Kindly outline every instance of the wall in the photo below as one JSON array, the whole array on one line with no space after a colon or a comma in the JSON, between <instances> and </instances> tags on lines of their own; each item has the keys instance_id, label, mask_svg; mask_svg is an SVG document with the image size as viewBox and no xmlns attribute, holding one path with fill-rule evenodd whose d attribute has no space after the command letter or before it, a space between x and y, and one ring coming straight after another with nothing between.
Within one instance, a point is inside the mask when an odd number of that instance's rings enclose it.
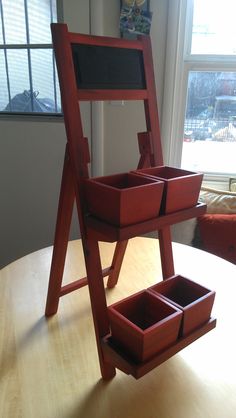
<instances>
[{"instance_id":1,"label":"wall","mask_svg":"<svg viewBox=\"0 0 236 418\"><path fill-rule=\"evenodd\" d=\"M105 109L104 130L105 134L104 167L104 173L106 174L125 171L131 169L136 168L139 157L137 141L137 132L141 132L146 130L143 105L141 102L130 102L126 101L123 106L118 103L114 104L107 102L105 104ZM168 5L168 1L164 0L151 0L151 9L153 13L153 17L151 31L151 35L155 75L158 105L159 109L160 119L161 121L161 114L164 82L165 60L166 36ZM104 31L111 36L118 36L119 32L116 21L118 19L119 9L116 9L117 17L113 11L112 17L104 22Z\"/></svg>"},{"instance_id":2,"label":"wall","mask_svg":"<svg viewBox=\"0 0 236 418\"><path fill-rule=\"evenodd\" d=\"M146 130L143 105L138 102L130 102L126 101L122 106L120 102L105 102L104 107L104 174L109 174L126 171L131 169L136 168L139 157L137 142L137 132L141 132ZM169 0L151 0L151 10L153 14L151 33L152 48L156 87L159 114L160 126L162 121L162 113L164 90L166 54L167 30L169 7ZM193 236L196 220L194 219L170 227L173 241L181 242L186 244L190 244ZM109 4L109 8L106 9L109 19L104 20L104 33L110 36L119 36L119 30L116 23L119 16L119 6L115 0L111 0ZM163 143L163 151L168 147ZM164 163L169 164L165 159L164 151Z\"/></svg>"},{"instance_id":3,"label":"wall","mask_svg":"<svg viewBox=\"0 0 236 418\"><path fill-rule=\"evenodd\" d=\"M55 226L57 206L66 138L63 121L38 121L12 119L0 119L0 189L1 193L0 210L0 235L1 239L0 260L0 268L14 260L26 254L52 244ZM103 107L92 107L93 122L91 127L90 104L83 104L82 108L85 131L85 136L93 136L92 153L94 161L97 165L97 155L100 154L100 167L95 169L99 172L110 173L135 168L138 160L136 133L145 129L142 104L127 103L123 106L115 106L105 102ZM64 0L63 4L64 14L64 20L68 25L70 30L89 34L91 19L93 28L93 33L111 36L119 36L119 0ZM168 0L151 0L153 14L152 35L153 52L156 75L157 92L160 114L162 105L166 34ZM74 216L71 238L75 238L79 235L77 221ZM92 8L91 16L89 9L90 3Z\"/></svg>"},{"instance_id":4,"label":"wall","mask_svg":"<svg viewBox=\"0 0 236 418\"><path fill-rule=\"evenodd\" d=\"M0 254L0 268L14 260L26 254L52 244L54 235L58 199L66 138L63 121L50 121L22 119L11 117L11 119L0 119L0 226L0 237L1 241ZM89 2L85 0L64 0L64 17L71 30L89 33L90 28L89 13ZM91 133L90 110L90 104L83 104L83 118L85 122L85 135L90 137ZM71 239L78 236L78 226L75 218L72 227Z\"/></svg>"},{"instance_id":5,"label":"wall","mask_svg":"<svg viewBox=\"0 0 236 418\"><path fill-rule=\"evenodd\" d=\"M0 143L1 153L0 167L1 213L0 221L1 239L1 249L0 253L1 265L4 265L21 256L49 244L52 239L55 223L55 218L63 158L65 139L64 127L62 123L44 122L1 121L0 125L1 133Z\"/></svg>"}]
</instances>

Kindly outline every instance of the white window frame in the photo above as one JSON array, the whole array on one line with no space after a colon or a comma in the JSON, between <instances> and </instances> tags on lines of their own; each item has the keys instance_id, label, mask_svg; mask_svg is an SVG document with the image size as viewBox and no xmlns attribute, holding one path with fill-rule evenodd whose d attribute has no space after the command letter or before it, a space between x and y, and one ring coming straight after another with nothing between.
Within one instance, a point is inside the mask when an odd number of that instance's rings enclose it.
<instances>
[{"instance_id":1,"label":"white window frame","mask_svg":"<svg viewBox=\"0 0 236 418\"><path fill-rule=\"evenodd\" d=\"M58 118L58 117L62 118L62 112L41 112L43 113L37 112L18 112L10 111L8 112L0 111L0 119L9 119L16 118L14 119L29 118L31 119L35 117L37 121L41 116L43 119L48 118ZM0 49L4 51L12 49L25 49L28 51L31 49L53 49L52 43L50 44L32 44L28 43L26 44L6 44L0 45ZM56 0L57 10L57 22L63 22L63 0ZM32 79L30 59L28 57L29 64L29 68L30 88L32 91ZM54 80L54 85L55 83L56 71L56 67L54 64L53 76ZM28 32L27 35L28 38Z\"/></svg>"},{"instance_id":2,"label":"white window frame","mask_svg":"<svg viewBox=\"0 0 236 418\"><path fill-rule=\"evenodd\" d=\"M202 55L190 55L193 7L193 0L176 0L169 5L166 58L166 67L163 106L162 129L163 148L165 163L173 166L180 167L182 154L185 112L186 106L188 75L189 71L196 71L200 70L211 71L236 71L236 56ZM206 174L204 177L206 181L228 182L230 176L235 176L236 170L235 166L235 173L228 173L224 175L210 174Z\"/></svg>"}]
</instances>

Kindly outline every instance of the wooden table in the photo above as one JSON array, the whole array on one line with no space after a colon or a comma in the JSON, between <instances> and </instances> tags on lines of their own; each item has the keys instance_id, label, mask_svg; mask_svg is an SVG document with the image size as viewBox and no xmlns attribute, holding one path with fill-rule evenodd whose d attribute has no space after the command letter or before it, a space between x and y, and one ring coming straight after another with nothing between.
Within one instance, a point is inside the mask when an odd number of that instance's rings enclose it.
<instances>
[{"instance_id":1,"label":"wooden table","mask_svg":"<svg viewBox=\"0 0 236 418\"><path fill-rule=\"evenodd\" d=\"M137 381L132 377L118 371L115 378L108 382L101 381L87 286L61 298L58 314L46 320L44 313L52 248L43 249L12 263L0 272L0 406L0 417L8 418L157 418L236 418L236 331L235 322L236 266L208 253L179 244L173 244L176 272L199 282L217 292L213 313L218 319L216 328ZM137 238L130 240L118 284L114 289L106 290L108 305L153 284L161 279L161 269L159 257L158 240L147 238ZM69 282L85 275L81 246L81 241L70 241L66 264L64 283ZM111 261L114 245L102 242L101 251L104 268Z\"/></svg>"}]
</instances>

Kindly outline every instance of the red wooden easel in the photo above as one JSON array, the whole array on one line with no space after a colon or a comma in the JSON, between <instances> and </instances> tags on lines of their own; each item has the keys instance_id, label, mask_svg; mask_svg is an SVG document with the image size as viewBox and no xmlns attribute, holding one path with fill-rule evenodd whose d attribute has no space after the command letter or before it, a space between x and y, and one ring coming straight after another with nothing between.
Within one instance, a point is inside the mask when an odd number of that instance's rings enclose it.
<instances>
[{"instance_id":1,"label":"red wooden easel","mask_svg":"<svg viewBox=\"0 0 236 418\"><path fill-rule=\"evenodd\" d=\"M141 371L126 361L107 343L106 338L109 334L109 324L104 287L103 277L108 276L107 286L112 287L116 285L129 238L151 231L158 231L163 277L168 278L174 274L174 269L171 240L170 225L203 214L206 206L198 204L196 207L146 221L135 225L119 228L94 218L87 213L83 187L83 180L89 177L88 164L90 160L88 142L83 133L79 102L84 101L107 100L143 100L147 131L138 135L140 157L138 168L163 165L163 161L160 134L152 58L151 46L149 37L141 36L136 40L130 40L77 34L69 32L66 24L52 24L52 34L60 85L67 140L58 211L54 245L46 308L46 316L51 316L57 312L60 297L81 287L88 283L102 377L107 380L115 375L115 367L139 377L161 362L158 358L147 365L141 367ZM62 287L62 281L70 227L73 207L75 199L77 208L87 276ZM98 79L92 80L93 70L86 72L86 61L90 56L96 60L96 56L103 60L101 65L108 66L110 72L114 71L112 85ZM127 63L133 58L139 66L137 76L137 82L134 86L128 73L128 83L124 80L126 73L117 76L116 69L114 70L114 58L127 59ZM102 270L98 245L98 240L109 242L117 242L111 266ZM174 354L173 350L163 357L162 361ZM184 342L179 344L177 351L184 346ZM122 65L125 69L126 62L122 61ZM100 71L102 78L105 71ZM80 68L80 58L83 64ZM214 326L210 324L208 328Z\"/></svg>"}]
</instances>

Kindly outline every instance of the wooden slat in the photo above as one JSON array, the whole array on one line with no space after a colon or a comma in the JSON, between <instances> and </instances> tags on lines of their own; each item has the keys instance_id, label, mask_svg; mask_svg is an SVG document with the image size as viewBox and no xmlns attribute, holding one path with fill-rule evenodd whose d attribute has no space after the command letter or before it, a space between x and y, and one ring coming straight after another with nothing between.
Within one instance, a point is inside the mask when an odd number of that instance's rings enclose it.
<instances>
[{"instance_id":1,"label":"wooden slat","mask_svg":"<svg viewBox=\"0 0 236 418\"><path fill-rule=\"evenodd\" d=\"M89 101L110 100L142 100L147 99L148 95L147 96L147 92L145 89L137 90L111 90L105 89L107 90L91 90L83 89L85 90L79 89L81 90L77 90L78 98L79 101Z\"/></svg>"},{"instance_id":2,"label":"wooden slat","mask_svg":"<svg viewBox=\"0 0 236 418\"><path fill-rule=\"evenodd\" d=\"M60 296L60 297L72 292L73 291L85 286L88 284L88 280L86 276L75 281L61 287ZM105 277L109 275L113 270L112 266L107 268L102 270L102 274L104 278Z\"/></svg>"},{"instance_id":3,"label":"wooden slat","mask_svg":"<svg viewBox=\"0 0 236 418\"><path fill-rule=\"evenodd\" d=\"M120 38L110 37L99 36L74 33L69 32L69 42L73 44L84 44L89 45L106 46L114 48L119 48L134 49L141 50L143 49L142 42L139 40L142 39L142 36L139 37L138 40L129 40Z\"/></svg>"},{"instance_id":4,"label":"wooden slat","mask_svg":"<svg viewBox=\"0 0 236 418\"><path fill-rule=\"evenodd\" d=\"M186 337L180 339L172 346L158 354L154 357L146 362L140 363L135 363L131 360L124 354L121 353L121 351L117 350L111 341L110 337L102 339L102 347L104 355L105 360L124 372L124 373L129 374L138 379L142 377L149 372L190 344L210 331L216 327L216 318L211 318L208 322L201 327L196 330Z\"/></svg>"},{"instance_id":5,"label":"wooden slat","mask_svg":"<svg viewBox=\"0 0 236 418\"><path fill-rule=\"evenodd\" d=\"M139 235L139 236L152 231L156 231L165 227L165 226L172 225L179 222L200 216L206 212L206 205L202 203L198 203L195 207L172 213L173 214L164 215L141 223L120 228L107 223L101 221L96 218L91 216L87 216L86 221L88 233L89 235L91 233L93 237L99 240L109 242L113 242L125 240Z\"/></svg>"}]
</instances>

